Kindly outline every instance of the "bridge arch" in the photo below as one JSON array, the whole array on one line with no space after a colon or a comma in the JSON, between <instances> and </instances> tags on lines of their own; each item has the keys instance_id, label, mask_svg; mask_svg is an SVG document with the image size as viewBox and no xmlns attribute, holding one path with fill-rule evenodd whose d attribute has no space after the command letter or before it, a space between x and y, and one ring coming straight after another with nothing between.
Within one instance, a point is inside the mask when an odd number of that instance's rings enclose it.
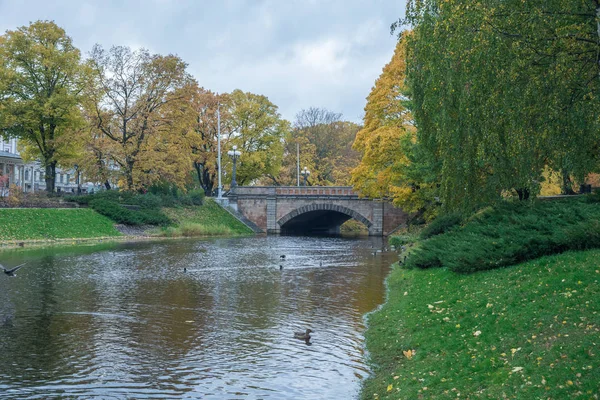
<instances>
[{"instance_id":1,"label":"bridge arch","mask_svg":"<svg viewBox=\"0 0 600 400\"><path fill-rule=\"evenodd\" d=\"M339 229L342 223L350 219L354 219L365 225L371 231L373 223L360 213L350 208L336 204L326 203L315 203L297 208L280 218L277 222L277 224L281 232L312 231L316 230L326 233L339 233ZM306 229L297 229L303 225ZM303 219L308 220L303 223ZM320 224L315 223L317 220Z\"/></svg>"}]
</instances>

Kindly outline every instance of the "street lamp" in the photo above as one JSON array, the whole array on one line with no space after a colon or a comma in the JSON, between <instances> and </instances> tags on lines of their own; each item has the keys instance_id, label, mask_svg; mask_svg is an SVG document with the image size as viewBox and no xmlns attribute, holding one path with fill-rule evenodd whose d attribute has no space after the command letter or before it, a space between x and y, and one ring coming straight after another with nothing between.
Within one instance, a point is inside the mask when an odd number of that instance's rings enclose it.
<instances>
[{"instance_id":1,"label":"street lamp","mask_svg":"<svg viewBox=\"0 0 600 400\"><path fill-rule=\"evenodd\" d=\"M231 158L233 161L233 166L232 177L231 186L232 188L236 186L237 186L236 177L236 162L239 157L240 157L241 153L241 152L237 150L237 146L235 145L234 145L231 151L230 149L227 153Z\"/></svg>"},{"instance_id":2,"label":"street lamp","mask_svg":"<svg viewBox=\"0 0 600 400\"><path fill-rule=\"evenodd\" d=\"M300 173L303 177L304 181L304 186L307 186L307 181L308 177L310 174L310 172L307 167L304 167Z\"/></svg>"},{"instance_id":3,"label":"street lamp","mask_svg":"<svg viewBox=\"0 0 600 400\"><path fill-rule=\"evenodd\" d=\"M78 164L74 164L74 168L76 172L76 180L77 190L77 194L81 194L80 179L80 173ZM33 180L32 181L33 183Z\"/></svg>"}]
</instances>

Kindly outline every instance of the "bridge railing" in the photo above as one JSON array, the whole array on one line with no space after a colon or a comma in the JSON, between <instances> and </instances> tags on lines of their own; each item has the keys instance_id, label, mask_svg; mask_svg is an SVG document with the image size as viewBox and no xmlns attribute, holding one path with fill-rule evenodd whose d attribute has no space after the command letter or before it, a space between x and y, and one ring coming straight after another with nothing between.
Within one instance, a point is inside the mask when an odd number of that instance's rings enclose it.
<instances>
[{"instance_id":1,"label":"bridge railing","mask_svg":"<svg viewBox=\"0 0 600 400\"><path fill-rule=\"evenodd\" d=\"M233 189L231 194L234 196L337 196L357 197L358 193L354 191L352 187L348 186L264 186L238 186Z\"/></svg>"}]
</instances>

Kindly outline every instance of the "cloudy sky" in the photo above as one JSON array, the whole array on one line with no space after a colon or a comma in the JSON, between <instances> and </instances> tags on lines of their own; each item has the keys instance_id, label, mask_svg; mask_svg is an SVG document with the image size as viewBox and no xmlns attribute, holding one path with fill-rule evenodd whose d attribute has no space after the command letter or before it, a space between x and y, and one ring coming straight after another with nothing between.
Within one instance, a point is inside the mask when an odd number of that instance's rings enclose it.
<instances>
[{"instance_id":1,"label":"cloudy sky","mask_svg":"<svg viewBox=\"0 0 600 400\"><path fill-rule=\"evenodd\" d=\"M237 88L266 96L279 107L284 118L292 120L300 109L315 106L342 113L346 119L359 122L362 118L365 99L382 68L392 57L396 39L390 35L389 26L404 13L404 0L87 0L0 0L0 33L39 19L52 20L65 29L83 53L87 54L96 42L107 48L113 45L127 45L135 48L144 47L155 53L178 55L189 64L189 70L202 86L217 92L228 92Z\"/></svg>"}]
</instances>

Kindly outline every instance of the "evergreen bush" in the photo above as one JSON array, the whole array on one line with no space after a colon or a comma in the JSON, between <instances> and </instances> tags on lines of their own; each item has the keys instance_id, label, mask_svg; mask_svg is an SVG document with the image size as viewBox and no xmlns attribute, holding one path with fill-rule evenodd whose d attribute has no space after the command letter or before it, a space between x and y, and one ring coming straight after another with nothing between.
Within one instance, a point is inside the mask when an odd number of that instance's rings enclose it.
<instances>
[{"instance_id":1,"label":"evergreen bush","mask_svg":"<svg viewBox=\"0 0 600 400\"><path fill-rule=\"evenodd\" d=\"M422 239L426 239L449 231L460 224L462 221L462 217L460 213L451 213L439 217L434 220L421 231L420 238Z\"/></svg>"},{"instance_id":2,"label":"evergreen bush","mask_svg":"<svg viewBox=\"0 0 600 400\"><path fill-rule=\"evenodd\" d=\"M420 268L445 267L455 272L468 273L508 266L547 255L555 254L570 250L578 250L600 248L600 207L586 200L570 199L565 201L542 202L533 204L505 203L472 217L465 225L423 241L404 264L406 268Z\"/></svg>"}]
</instances>

